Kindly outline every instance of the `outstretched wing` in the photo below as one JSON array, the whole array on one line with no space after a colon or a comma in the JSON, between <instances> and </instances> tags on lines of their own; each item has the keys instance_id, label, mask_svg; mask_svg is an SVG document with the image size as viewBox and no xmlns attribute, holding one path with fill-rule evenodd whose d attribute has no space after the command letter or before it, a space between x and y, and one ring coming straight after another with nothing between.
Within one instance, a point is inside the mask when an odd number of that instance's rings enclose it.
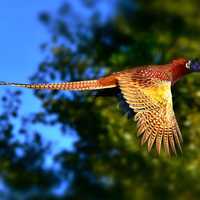
<instances>
[{"instance_id":1,"label":"outstretched wing","mask_svg":"<svg viewBox=\"0 0 200 200\"><path fill-rule=\"evenodd\" d=\"M176 154L176 149L177 145L181 151L181 146L182 138L180 130L174 114L172 102L171 85L171 81L162 81L158 79L154 78L149 78L142 76L142 77L136 73L125 73L119 74L118 79L119 86L124 97L130 108L133 109L136 114L134 119L137 121L138 131L138 136L142 136L141 141L141 145L147 142L148 150L149 151L151 150L154 143L156 143L156 148L158 153L160 153L161 147L163 142L164 149L167 154L174 153Z\"/></svg>"}]
</instances>

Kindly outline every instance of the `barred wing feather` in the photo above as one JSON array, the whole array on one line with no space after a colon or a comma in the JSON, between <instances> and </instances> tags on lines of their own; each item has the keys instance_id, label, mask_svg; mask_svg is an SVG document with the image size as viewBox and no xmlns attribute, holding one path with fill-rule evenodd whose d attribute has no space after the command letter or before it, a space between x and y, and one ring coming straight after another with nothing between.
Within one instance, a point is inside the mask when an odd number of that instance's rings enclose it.
<instances>
[{"instance_id":1,"label":"barred wing feather","mask_svg":"<svg viewBox=\"0 0 200 200\"><path fill-rule=\"evenodd\" d=\"M128 72L127 73L123 73L118 76L118 80L119 86L124 97L130 108L134 110L135 114L135 119L137 122L138 132L138 136L141 136L141 145L147 143L147 147L148 151L151 151L153 145L156 144L156 148L158 153L160 154L161 147L163 143L165 152L170 155L172 153L176 154L176 149L177 147L181 150L182 137L175 116L173 109L172 101L171 88L171 81L162 81L158 79L154 78L145 78L138 75L134 75Z\"/></svg>"}]
</instances>

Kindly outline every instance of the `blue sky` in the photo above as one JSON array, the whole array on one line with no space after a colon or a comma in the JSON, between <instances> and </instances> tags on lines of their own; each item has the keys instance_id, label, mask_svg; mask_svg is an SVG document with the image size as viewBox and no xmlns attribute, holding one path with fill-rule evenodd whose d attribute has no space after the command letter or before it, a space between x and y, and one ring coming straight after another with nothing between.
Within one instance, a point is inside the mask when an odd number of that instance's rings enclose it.
<instances>
[{"instance_id":1,"label":"blue sky","mask_svg":"<svg viewBox=\"0 0 200 200\"><path fill-rule=\"evenodd\" d=\"M39 48L40 44L44 42L49 40L50 35L43 25L39 22L38 18L38 14L43 11L55 12L61 3L62 1L58 0L54 1L50 0L38 1L40 0L17 0L13 1L9 0L1 1L0 12L0 67L1 71L0 76L0 80L4 81L17 82L23 82L21 83L29 82L29 78L33 73L37 71L38 64L43 60L43 55ZM47 141L53 141L55 145L54 146L55 151L65 148L69 148L72 144L73 138L64 136L60 132L58 127L45 127L39 126L38 129L40 129ZM40 103L38 99L33 95L33 91L26 89L19 89L23 92L22 101L23 99L21 110L22 114L28 114L31 112L36 112L40 107ZM6 92L7 88L3 86L0 90L0 95ZM15 90L15 88L8 88L11 90Z\"/></svg>"},{"instance_id":2,"label":"blue sky","mask_svg":"<svg viewBox=\"0 0 200 200\"><path fill-rule=\"evenodd\" d=\"M0 36L0 59L1 71L0 78L5 79L8 81L16 80L17 81L27 81L28 77L35 71L36 71L38 63L41 61L42 56L39 47L40 44L47 39L49 35L38 19L38 13L45 10L50 11L55 11L58 6L59 6L61 1L58 0L54 1L48 0L42 1L28 0L30 1L22 0L17 0L13 1L9 0L1 1L0 12L0 29L1 27Z\"/></svg>"}]
</instances>

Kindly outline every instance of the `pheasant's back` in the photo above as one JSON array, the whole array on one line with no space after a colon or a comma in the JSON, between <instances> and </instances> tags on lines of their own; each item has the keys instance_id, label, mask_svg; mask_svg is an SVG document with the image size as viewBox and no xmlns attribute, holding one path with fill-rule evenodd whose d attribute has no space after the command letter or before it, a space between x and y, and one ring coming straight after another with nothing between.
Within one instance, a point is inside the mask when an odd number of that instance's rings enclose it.
<instances>
[{"instance_id":1,"label":"pheasant's back","mask_svg":"<svg viewBox=\"0 0 200 200\"><path fill-rule=\"evenodd\" d=\"M157 79L165 81L172 81L172 73L171 66L169 65L147 65L149 66L144 66L130 69L115 73L116 77L124 76L122 75L126 74L126 76L130 76L134 82L134 79L138 79L136 80L139 81L141 80L142 84L144 84L146 80L147 83L150 79Z\"/></svg>"}]
</instances>

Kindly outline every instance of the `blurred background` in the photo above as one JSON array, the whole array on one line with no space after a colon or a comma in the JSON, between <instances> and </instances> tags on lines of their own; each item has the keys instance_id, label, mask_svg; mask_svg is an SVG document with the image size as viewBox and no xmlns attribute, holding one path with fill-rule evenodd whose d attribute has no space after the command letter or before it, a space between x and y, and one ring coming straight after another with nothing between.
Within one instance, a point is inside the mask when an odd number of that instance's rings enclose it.
<instances>
[{"instance_id":1,"label":"blurred background","mask_svg":"<svg viewBox=\"0 0 200 200\"><path fill-rule=\"evenodd\" d=\"M136 136L136 124L125 116L119 108L119 103L115 97L95 97L95 92L36 91L3 87L0 91L0 199L4 200L33 199L57 200L68 199L100 200L105 199L153 199L199 199L200 193L200 93L200 75L192 74L176 84L173 89L174 107L176 114L184 139L183 154L170 158L163 153L158 157L154 149L149 155L145 147L141 147ZM2 1L0 9L0 79L6 81L23 82L49 82L82 80L97 78L105 74L139 65L154 63L166 63L177 57L184 57L189 58L200 57L200 2L196 0L170 0L166 1L154 0L148 2L143 0L103 0L49 1L18 0L14 1Z\"/></svg>"}]
</instances>

